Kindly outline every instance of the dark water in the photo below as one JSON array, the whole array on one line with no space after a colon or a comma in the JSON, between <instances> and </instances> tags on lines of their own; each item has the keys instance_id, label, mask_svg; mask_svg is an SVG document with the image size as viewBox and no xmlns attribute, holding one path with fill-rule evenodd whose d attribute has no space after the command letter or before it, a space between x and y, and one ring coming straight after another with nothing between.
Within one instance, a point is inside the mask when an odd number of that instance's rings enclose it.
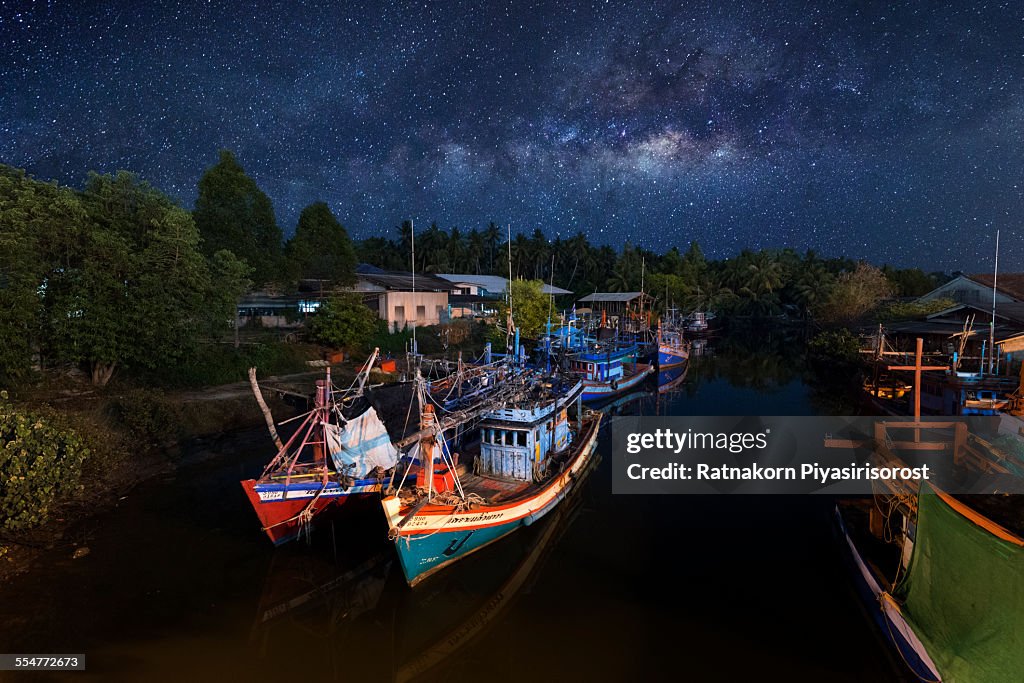
<instances>
[{"instance_id":1,"label":"dark water","mask_svg":"<svg viewBox=\"0 0 1024 683\"><path fill-rule=\"evenodd\" d=\"M816 497L612 496L608 429L599 447L602 458L580 491L544 520L471 557L414 590L406 588L378 511L371 506L350 524L319 532L309 544L274 550L265 539L236 481L257 473L272 449L262 429L236 433L196 449L192 456L217 456L141 486L109 513L82 523L73 533L92 553L74 561L69 548L54 549L28 574L0 588L0 652L85 652L89 671L63 675L73 680L332 680L345 681L704 680L898 681L898 671L857 602L831 533L830 501ZM763 334L753 346L736 339L715 343L713 356L697 359L676 391L629 396L608 409L611 422L616 414L811 414L850 411L843 382L813 373L802 361L798 342Z\"/></svg>"}]
</instances>

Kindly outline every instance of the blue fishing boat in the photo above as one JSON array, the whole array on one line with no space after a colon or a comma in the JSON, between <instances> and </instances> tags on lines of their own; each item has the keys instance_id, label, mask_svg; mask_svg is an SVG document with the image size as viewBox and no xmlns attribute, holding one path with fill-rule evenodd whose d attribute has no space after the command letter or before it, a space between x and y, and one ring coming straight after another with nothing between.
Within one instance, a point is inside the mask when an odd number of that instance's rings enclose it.
<instances>
[{"instance_id":1,"label":"blue fishing boat","mask_svg":"<svg viewBox=\"0 0 1024 683\"><path fill-rule=\"evenodd\" d=\"M581 380L567 386L553 380L536 383L522 401L505 403L481 414L479 451L469 465L460 462L459 454L448 454L434 424L435 418L431 405L425 405L421 418L421 432L426 435L415 447L423 469L418 490L400 485L397 492L381 501L407 582L414 586L432 574L479 549L546 515L575 487L596 446L600 414L582 413L579 401L584 389ZM567 410L576 403L577 420L572 424Z\"/></svg>"},{"instance_id":2,"label":"blue fishing boat","mask_svg":"<svg viewBox=\"0 0 1024 683\"><path fill-rule=\"evenodd\" d=\"M569 371L583 377L583 386L582 401L587 402L599 401L637 388L654 370L651 365L635 362L637 351L636 345L618 346L612 344L597 345L589 350L580 351L569 355Z\"/></svg>"}]
</instances>

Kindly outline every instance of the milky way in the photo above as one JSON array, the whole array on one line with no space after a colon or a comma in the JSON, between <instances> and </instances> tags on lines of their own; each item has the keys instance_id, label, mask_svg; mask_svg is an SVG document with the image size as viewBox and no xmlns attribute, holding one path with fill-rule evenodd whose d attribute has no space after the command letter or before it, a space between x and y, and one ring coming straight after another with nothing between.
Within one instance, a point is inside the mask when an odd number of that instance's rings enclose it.
<instances>
[{"instance_id":1,"label":"milky way","mask_svg":"<svg viewBox=\"0 0 1024 683\"><path fill-rule=\"evenodd\" d=\"M324 199L357 238L391 231L404 217L467 229L495 221L525 232L540 226L549 236L585 231L594 242L618 245L627 240L657 251L698 239L708 254L725 257L742 248L783 247L937 270L990 268L996 228L1004 231L1002 257L1009 268L1024 269L1024 153L1024 4L966 2L951 8L923 2L728 3L407 3L208 2L0 2L0 161L80 187L87 171L131 170L191 207L198 177L228 147L270 196L287 234L304 204Z\"/></svg>"}]
</instances>

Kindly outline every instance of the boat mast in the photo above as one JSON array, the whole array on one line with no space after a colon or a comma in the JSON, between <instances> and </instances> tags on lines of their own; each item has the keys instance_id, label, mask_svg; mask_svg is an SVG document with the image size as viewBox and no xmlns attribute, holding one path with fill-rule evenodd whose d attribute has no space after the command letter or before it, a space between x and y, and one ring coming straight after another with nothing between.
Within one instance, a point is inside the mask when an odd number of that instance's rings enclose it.
<instances>
[{"instance_id":1,"label":"boat mast","mask_svg":"<svg viewBox=\"0 0 1024 683\"><path fill-rule=\"evenodd\" d=\"M416 310L415 285L415 243L414 220L410 218L411 257L412 289L412 309L413 314L412 319L412 351L414 359L418 352L416 336L416 319L415 314Z\"/></svg>"},{"instance_id":2,"label":"boat mast","mask_svg":"<svg viewBox=\"0 0 1024 683\"><path fill-rule=\"evenodd\" d=\"M514 322L513 311L512 292L511 294L513 268L512 267L511 227L510 222L507 226L507 238L508 256L509 276L507 290L509 312L507 324L506 347L507 352L512 351L511 342L511 337L513 333ZM515 349L515 353L518 353L518 349Z\"/></svg>"},{"instance_id":3,"label":"boat mast","mask_svg":"<svg viewBox=\"0 0 1024 683\"><path fill-rule=\"evenodd\" d=\"M995 263L993 279L992 294L992 307L990 324L988 373L993 375L994 369L995 352L994 337L997 287L1000 231L997 229L996 238Z\"/></svg>"}]
</instances>

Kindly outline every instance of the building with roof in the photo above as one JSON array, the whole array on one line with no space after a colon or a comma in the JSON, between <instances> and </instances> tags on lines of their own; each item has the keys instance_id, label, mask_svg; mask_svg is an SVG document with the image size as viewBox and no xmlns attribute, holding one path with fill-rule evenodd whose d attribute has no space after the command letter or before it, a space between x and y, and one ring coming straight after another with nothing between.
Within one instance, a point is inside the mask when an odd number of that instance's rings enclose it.
<instances>
[{"instance_id":1,"label":"building with roof","mask_svg":"<svg viewBox=\"0 0 1024 683\"><path fill-rule=\"evenodd\" d=\"M505 296L509 280L501 276L485 275L457 274L438 274L437 277L444 279L454 284L458 289L457 294L481 296L487 298L500 298ZM570 294L573 292L544 283L541 290L545 294L558 296Z\"/></svg>"},{"instance_id":2,"label":"building with roof","mask_svg":"<svg viewBox=\"0 0 1024 683\"><path fill-rule=\"evenodd\" d=\"M463 274L438 274L437 277L449 281L454 287L450 300L450 308L452 317L485 316L497 313L497 303L506 297L508 279L500 276ZM542 292L547 295L559 296L573 294L569 291L543 283Z\"/></svg>"},{"instance_id":3,"label":"building with roof","mask_svg":"<svg viewBox=\"0 0 1024 683\"><path fill-rule=\"evenodd\" d=\"M440 324L449 320L450 296L456 288L452 283L436 276L399 271L384 271L378 268L360 266L357 270L357 282L350 290L362 294L366 304L376 311L379 317L387 322L390 328L399 330L409 326L423 326Z\"/></svg>"},{"instance_id":4,"label":"building with roof","mask_svg":"<svg viewBox=\"0 0 1024 683\"><path fill-rule=\"evenodd\" d=\"M919 298L923 302L947 299L955 302L952 306L917 319L895 322L886 325L886 330L897 342L897 346L909 348L914 338L923 337L926 350L948 354L959 348L961 335L966 331L967 337L963 349L964 358L980 358L983 352L987 354L992 319L993 279L991 274L957 274L953 279ZM1024 274L999 274L995 295L995 318L994 335L996 340L1008 338L1024 331Z\"/></svg>"},{"instance_id":5,"label":"building with roof","mask_svg":"<svg viewBox=\"0 0 1024 683\"><path fill-rule=\"evenodd\" d=\"M959 273L951 280L922 296L917 300L924 301L947 298L959 303L991 306L993 294L993 274L987 273L968 275ZM999 273L996 284L996 304L1017 303L1024 303L1024 273Z\"/></svg>"},{"instance_id":6,"label":"building with roof","mask_svg":"<svg viewBox=\"0 0 1024 683\"><path fill-rule=\"evenodd\" d=\"M595 314L603 314L608 317L622 317L629 311L638 311L642 308L649 310L653 301L652 297L642 292L596 292L581 298L577 302L577 306L588 308Z\"/></svg>"}]
</instances>

